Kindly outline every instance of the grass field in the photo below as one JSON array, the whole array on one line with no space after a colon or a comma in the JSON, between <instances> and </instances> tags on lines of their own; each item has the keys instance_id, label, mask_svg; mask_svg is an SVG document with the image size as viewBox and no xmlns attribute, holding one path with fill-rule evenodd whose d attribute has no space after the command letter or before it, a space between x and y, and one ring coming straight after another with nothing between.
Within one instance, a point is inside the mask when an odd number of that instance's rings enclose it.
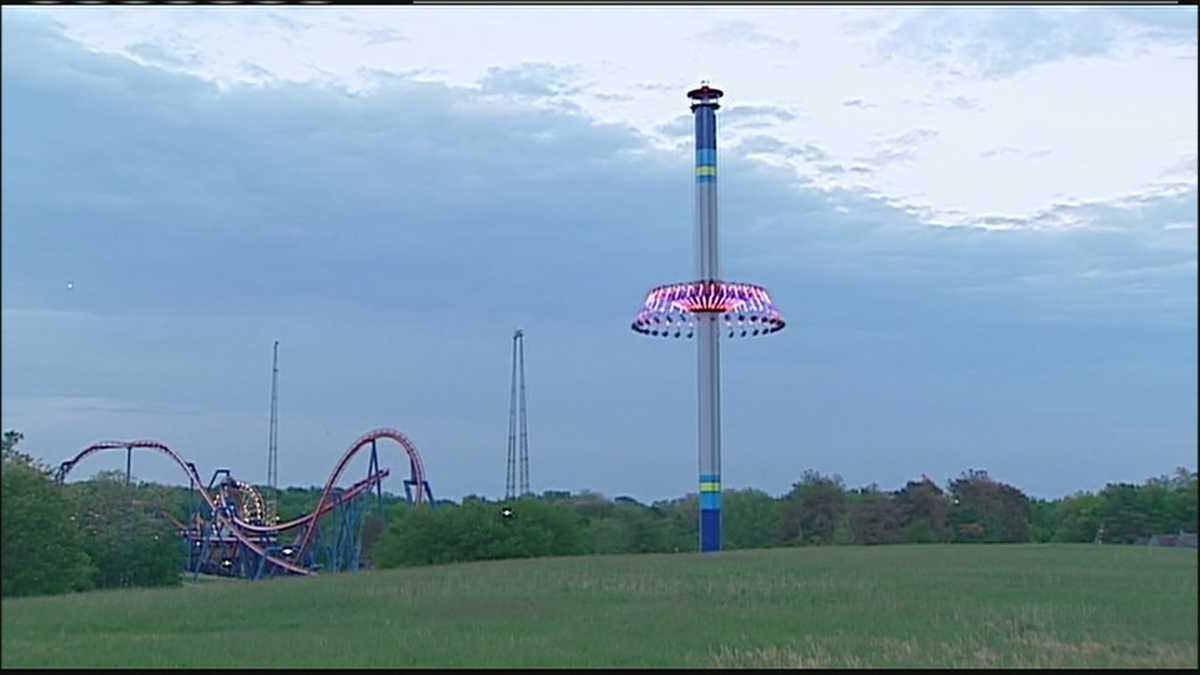
<instances>
[{"instance_id":1,"label":"grass field","mask_svg":"<svg viewBox=\"0 0 1200 675\"><path fill-rule=\"evenodd\" d=\"M923 666L1197 666L1197 554L1195 550L1083 545L930 545L733 551L705 557L693 554L589 557L491 562L265 582L200 583L176 589L109 592L4 601L0 650L4 666L230 667L243 666L750 666L754 667Z\"/></svg>"}]
</instances>

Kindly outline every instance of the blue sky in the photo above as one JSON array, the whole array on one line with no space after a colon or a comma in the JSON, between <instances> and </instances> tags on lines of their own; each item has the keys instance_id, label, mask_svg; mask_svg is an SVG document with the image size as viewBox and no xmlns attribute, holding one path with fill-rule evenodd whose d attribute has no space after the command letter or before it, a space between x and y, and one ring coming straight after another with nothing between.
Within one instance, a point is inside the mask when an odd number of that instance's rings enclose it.
<instances>
[{"instance_id":1,"label":"blue sky","mask_svg":"<svg viewBox=\"0 0 1200 675\"><path fill-rule=\"evenodd\" d=\"M790 324L772 338L725 343L723 483L781 494L808 468L891 489L923 473L942 481L975 467L1045 498L1197 465L1196 13L1194 8L841 8L481 8L292 8L55 8L3 10L2 426L23 430L29 450L54 463L93 441L130 437L164 440L208 471L225 465L246 481L265 476L271 342L280 339L280 481L321 484L340 451L370 427L397 426L418 444L437 495L503 494L512 330L526 330L531 476L534 489L587 489L652 501L696 489L695 344L641 339L628 326L649 287L692 278L692 178L686 90L705 77L728 93L719 116L722 257L725 277L766 285ZM146 479L175 480L167 460L141 458L134 471Z\"/></svg>"}]
</instances>

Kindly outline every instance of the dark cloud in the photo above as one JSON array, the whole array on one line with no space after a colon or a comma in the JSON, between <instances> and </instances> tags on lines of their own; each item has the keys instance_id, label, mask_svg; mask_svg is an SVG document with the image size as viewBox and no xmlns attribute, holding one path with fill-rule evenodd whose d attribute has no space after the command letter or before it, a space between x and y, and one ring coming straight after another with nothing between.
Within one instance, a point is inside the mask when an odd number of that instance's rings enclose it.
<instances>
[{"instance_id":1,"label":"dark cloud","mask_svg":"<svg viewBox=\"0 0 1200 675\"><path fill-rule=\"evenodd\" d=\"M500 493L512 329L526 329L533 484L538 489L595 489L649 500L694 490L694 345L638 338L627 327L647 288L693 276L691 144L674 153L658 152L629 128L482 92L394 77L361 97L317 85L281 84L220 90L200 80L85 50L35 21L6 13L3 25L2 229L3 425L26 431L31 448L52 462L101 437L159 437L208 469L226 465L255 480L263 462L272 339L281 339L280 454L283 483L317 484L350 440L373 426L399 426L415 439L440 494ZM1162 192L1125 203L1062 204L1045 221L1093 221L1097 227L1019 228L1005 232L936 228L868 193L820 190L732 152L721 158L722 273L768 286L790 324L779 336L723 349L727 475L732 485L755 485L779 494L806 468L841 472L849 482L899 486L922 471L944 476L981 466L1040 496L1140 478L1195 458L1195 229L1163 229L1166 223L1194 222L1195 193ZM166 465L137 472L155 480L174 479ZM533 68L532 91L556 77Z\"/></svg>"}]
</instances>

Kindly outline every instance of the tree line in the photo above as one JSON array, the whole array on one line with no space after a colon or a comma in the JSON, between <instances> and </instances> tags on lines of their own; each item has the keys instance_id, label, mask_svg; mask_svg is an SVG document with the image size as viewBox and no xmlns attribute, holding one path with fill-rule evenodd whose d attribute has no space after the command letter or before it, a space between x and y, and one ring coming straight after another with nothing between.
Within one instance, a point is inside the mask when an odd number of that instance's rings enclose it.
<instances>
[{"instance_id":1,"label":"tree line","mask_svg":"<svg viewBox=\"0 0 1200 675\"><path fill-rule=\"evenodd\" d=\"M723 546L728 549L834 545L868 545L940 543L1095 542L1130 544L1154 533L1197 532L1197 473L1178 468L1173 474L1151 479L1141 485L1110 484L1098 493L1081 492L1058 500L1031 499L1016 487L992 479L985 471L969 470L942 488L925 476L895 491L882 491L875 485L848 490L840 477L809 471L778 499L754 488L722 492ZM466 498L459 507L412 511L399 504L389 516L389 524L371 552L378 567L436 564L497 558L564 555L691 552L697 548L697 495L645 504L624 496L611 500L595 493L549 492L512 502L495 502L476 496Z\"/></svg>"},{"instance_id":2,"label":"tree line","mask_svg":"<svg viewBox=\"0 0 1200 675\"><path fill-rule=\"evenodd\" d=\"M1096 492L1083 492L1053 500L1034 499L980 470L968 470L942 487L924 476L890 492L873 485L849 489L839 476L806 471L787 493L776 498L758 489L727 490L722 494L723 544L728 549L837 545L880 545L910 543L1098 542L1128 545L1153 534L1197 531L1197 474L1183 469L1137 484L1113 483ZM48 468L17 449L20 433L4 433L2 508L3 557L0 590L4 596L69 592L88 589L179 584L185 555L175 527L163 514L185 523L197 499L186 487L134 482L127 486L123 472L102 472L90 480L61 486L53 481ZM363 528L364 558L378 568L522 557L604 554L693 552L697 545L698 498L695 494L644 504L628 497L609 498L594 492L549 491L509 502L468 495L461 503L440 499L432 509L409 507L401 496L384 493L385 523L372 503ZM283 489L275 496L279 515L285 520L311 511L319 500L321 487Z\"/></svg>"}]
</instances>

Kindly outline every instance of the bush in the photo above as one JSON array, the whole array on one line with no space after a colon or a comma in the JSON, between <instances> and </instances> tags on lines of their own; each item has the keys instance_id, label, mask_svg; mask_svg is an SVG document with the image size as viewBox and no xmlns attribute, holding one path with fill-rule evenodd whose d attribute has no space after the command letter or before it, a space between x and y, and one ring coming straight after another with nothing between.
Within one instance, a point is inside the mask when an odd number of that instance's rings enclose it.
<instances>
[{"instance_id":1,"label":"bush","mask_svg":"<svg viewBox=\"0 0 1200 675\"><path fill-rule=\"evenodd\" d=\"M34 466L18 461L6 461L1 472L0 508L0 595L11 596L63 593L91 589L95 569L81 545L79 529L71 518L70 508L61 487Z\"/></svg>"},{"instance_id":2,"label":"bush","mask_svg":"<svg viewBox=\"0 0 1200 675\"><path fill-rule=\"evenodd\" d=\"M561 555L577 555L585 552L582 523L569 507L530 499L523 499L510 504L512 517L503 517L500 504L471 500L458 507L418 508L413 509L397 508L390 514L392 522L373 549L371 557L378 568L483 560Z\"/></svg>"},{"instance_id":3,"label":"bush","mask_svg":"<svg viewBox=\"0 0 1200 675\"><path fill-rule=\"evenodd\" d=\"M125 485L123 472L103 472L91 481L70 486L75 508L75 515L82 531L80 544L96 567L95 585L100 588L171 586L180 584L184 560L184 545L173 525L156 516L161 505L144 499L140 489Z\"/></svg>"},{"instance_id":4,"label":"bush","mask_svg":"<svg viewBox=\"0 0 1200 675\"><path fill-rule=\"evenodd\" d=\"M913 544L924 543L934 543L938 540L928 520L923 519L912 523L905 528L904 533L904 539L905 543Z\"/></svg>"}]
</instances>

